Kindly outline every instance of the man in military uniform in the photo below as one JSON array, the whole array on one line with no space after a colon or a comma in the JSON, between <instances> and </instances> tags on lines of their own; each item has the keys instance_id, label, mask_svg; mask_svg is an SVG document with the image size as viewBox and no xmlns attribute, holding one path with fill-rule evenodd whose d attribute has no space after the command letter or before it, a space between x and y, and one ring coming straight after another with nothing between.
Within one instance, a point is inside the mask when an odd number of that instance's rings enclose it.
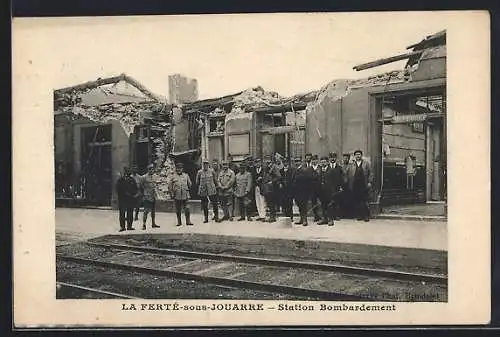
<instances>
[{"instance_id":1,"label":"man in military uniform","mask_svg":"<svg viewBox=\"0 0 500 337\"><path fill-rule=\"evenodd\" d=\"M265 222L276 222L276 205L277 193L278 189L282 187L281 179L281 175L278 168L273 164L275 163L268 156L264 161L264 168L261 187L261 192L264 196L268 210L269 214Z\"/></svg>"},{"instance_id":2,"label":"man in military uniform","mask_svg":"<svg viewBox=\"0 0 500 337\"><path fill-rule=\"evenodd\" d=\"M176 163L176 171L170 178L168 190L172 198L174 199L177 218L177 226L182 226L182 218L181 220L182 211L184 211L187 226L193 225L190 219L190 211L188 203L189 199L190 199L191 181L188 175L183 172L183 163Z\"/></svg>"},{"instance_id":3,"label":"man in military uniform","mask_svg":"<svg viewBox=\"0 0 500 337\"><path fill-rule=\"evenodd\" d=\"M222 169L219 173L218 181L219 197L220 202L224 212L224 217L219 221L229 220L233 221L232 207L232 203L234 196L233 192L234 188L235 180L235 173L229 168L229 164L226 160L222 164Z\"/></svg>"},{"instance_id":4,"label":"man in military uniform","mask_svg":"<svg viewBox=\"0 0 500 337\"><path fill-rule=\"evenodd\" d=\"M140 178L140 189L142 196L144 205L143 224L142 229L145 230L147 218L149 213L151 213L152 228L159 228L155 221L156 192L156 184L153 179L153 175L154 167L151 163L148 167L148 171L145 175Z\"/></svg>"},{"instance_id":5,"label":"man in military uniform","mask_svg":"<svg viewBox=\"0 0 500 337\"><path fill-rule=\"evenodd\" d=\"M198 187L198 194L201 198L201 204L204 216L204 223L208 223L208 207L210 201L212 204L214 215L214 220L218 222L218 206L216 201L217 189L217 181L215 173L209 166L209 161L206 159L204 159L202 165L203 167L197 173L195 182Z\"/></svg>"}]
</instances>

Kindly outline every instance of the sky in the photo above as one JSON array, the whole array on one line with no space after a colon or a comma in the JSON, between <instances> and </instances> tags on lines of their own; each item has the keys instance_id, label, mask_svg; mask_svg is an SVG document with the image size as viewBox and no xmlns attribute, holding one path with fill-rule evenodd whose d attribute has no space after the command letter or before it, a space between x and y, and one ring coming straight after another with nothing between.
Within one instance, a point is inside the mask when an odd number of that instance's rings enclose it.
<instances>
[{"instance_id":1,"label":"sky","mask_svg":"<svg viewBox=\"0 0 500 337\"><path fill-rule=\"evenodd\" d=\"M422 13L389 13L278 14L179 16L134 17L120 18L62 18L46 20L40 19L32 32L34 41L42 43L52 66L54 89L75 85L83 82L126 73L140 82L156 94L168 97L168 75L178 73L199 80L199 99L222 96L261 85L266 90L275 91L284 96L316 90L334 79L349 78L361 78L385 71L403 68L404 61L368 70L357 72L352 69L355 65L405 52L407 46L420 41L426 36L447 28L447 13Z\"/></svg>"}]
</instances>

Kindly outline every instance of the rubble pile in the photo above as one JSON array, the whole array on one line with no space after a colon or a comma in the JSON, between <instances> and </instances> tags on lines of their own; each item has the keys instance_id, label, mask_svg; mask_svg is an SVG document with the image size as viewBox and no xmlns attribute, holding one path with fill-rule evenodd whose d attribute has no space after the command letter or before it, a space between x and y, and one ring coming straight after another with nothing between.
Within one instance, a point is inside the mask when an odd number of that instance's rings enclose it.
<instances>
[{"instance_id":1,"label":"rubble pile","mask_svg":"<svg viewBox=\"0 0 500 337\"><path fill-rule=\"evenodd\" d=\"M409 75L410 69L404 70L396 70L380 74L375 76L371 76L367 78L351 80L347 81L350 86L369 86L384 85L387 83L397 83L405 81L407 75Z\"/></svg>"},{"instance_id":2,"label":"rubble pile","mask_svg":"<svg viewBox=\"0 0 500 337\"><path fill-rule=\"evenodd\" d=\"M235 114L245 112L245 108L248 107L256 108L270 106L275 106L284 103L285 99L278 94L279 93L266 91L260 86L256 88L248 89L244 91L233 99L234 103L231 112Z\"/></svg>"},{"instance_id":3,"label":"rubble pile","mask_svg":"<svg viewBox=\"0 0 500 337\"><path fill-rule=\"evenodd\" d=\"M312 113L316 111L324 109L322 103L326 100L331 101L335 101L340 99L346 96L350 93L351 89L349 85L349 80L340 79L342 80L335 80L329 83L316 92L316 98L306 106L306 114Z\"/></svg>"}]
</instances>

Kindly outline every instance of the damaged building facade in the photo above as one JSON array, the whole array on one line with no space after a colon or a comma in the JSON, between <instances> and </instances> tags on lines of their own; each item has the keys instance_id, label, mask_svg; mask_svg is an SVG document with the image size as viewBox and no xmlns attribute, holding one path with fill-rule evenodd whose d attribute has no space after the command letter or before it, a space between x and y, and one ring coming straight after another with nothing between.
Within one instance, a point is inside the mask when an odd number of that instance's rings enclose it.
<instances>
[{"instance_id":1,"label":"damaged building facade","mask_svg":"<svg viewBox=\"0 0 500 337\"><path fill-rule=\"evenodd\" d=\"M227 159L230 155L235 162L243 161L248 156L260 158L278 153L285 158L305 155L305 111L307 99L306 95L289 98L280 97L276 92L269 92L260 87L256 87L235 94L213 99L198 101L191 104L186 104L183 108L186 114L199 121L195 134L199 140L202 157L211 160L215 159L222 160Z\"/></svg>"},{"instance_id":2,"label":"damaged building facade","mask_svg":"<svg viewBox=\"0 0 500 337\"><path fill-rule=\"evenodd\" d=\"M125 166L136 166L140 174L145 172L149 163L154 163L157 178L164 181L172 168L172 159L169 155L176 149L173 119L175 107L168 105L164 99L152 93L138 82L124 74L115 77L101 79L54 91L54 138L55 160L55 186L56 204L79 203L86 205L115 206L116 200L115 184ZM165 186L160 186L160 195L166 194Z\"/></svg>"},{"instance_id":3,"label":"damaged building facade","mask_svg":"<svg viewBox=\"0 0 500 337\"><path fill-rule=\"evenodd\" d=\"M400 71L395 71L360 80L341 80L333 81L319 91L315 102L307 106L307 118L306 147L307 151L325 155L332 151L349 157L357 149L361 149L366 159L372 163L374 175L374 192L372 196L372 205L375 211L380 211L379 206L434 202L446 204L446 34L444 31L428 37L422 41L408 47L410 51L403 54L354 67L358 71L401 60L407 60L405 68Z\"/></svg>"}]
</instances>

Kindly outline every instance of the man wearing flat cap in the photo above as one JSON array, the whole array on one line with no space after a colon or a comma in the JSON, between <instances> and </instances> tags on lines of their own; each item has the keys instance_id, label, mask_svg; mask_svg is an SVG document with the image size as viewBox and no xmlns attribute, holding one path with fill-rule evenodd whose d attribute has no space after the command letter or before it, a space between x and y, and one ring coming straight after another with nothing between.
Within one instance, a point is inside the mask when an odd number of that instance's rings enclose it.
<instances>
[{"instance_id":1,"label":"man wearing flat cap","mask_svg":"<svg viewBox=\"0 0 500 337\"><path fill-rule=\"evenodd\" d=\"M346 173L347 185L351 193L351 198L354 213L358 221L359 220L369 221L370 213L368 204L370 191L372 186L373 178L371 167L367 161L363 159L363 154L361 150L357 150L354 152L355 160L349 164Z\"/></svg>"}]
</instances>

